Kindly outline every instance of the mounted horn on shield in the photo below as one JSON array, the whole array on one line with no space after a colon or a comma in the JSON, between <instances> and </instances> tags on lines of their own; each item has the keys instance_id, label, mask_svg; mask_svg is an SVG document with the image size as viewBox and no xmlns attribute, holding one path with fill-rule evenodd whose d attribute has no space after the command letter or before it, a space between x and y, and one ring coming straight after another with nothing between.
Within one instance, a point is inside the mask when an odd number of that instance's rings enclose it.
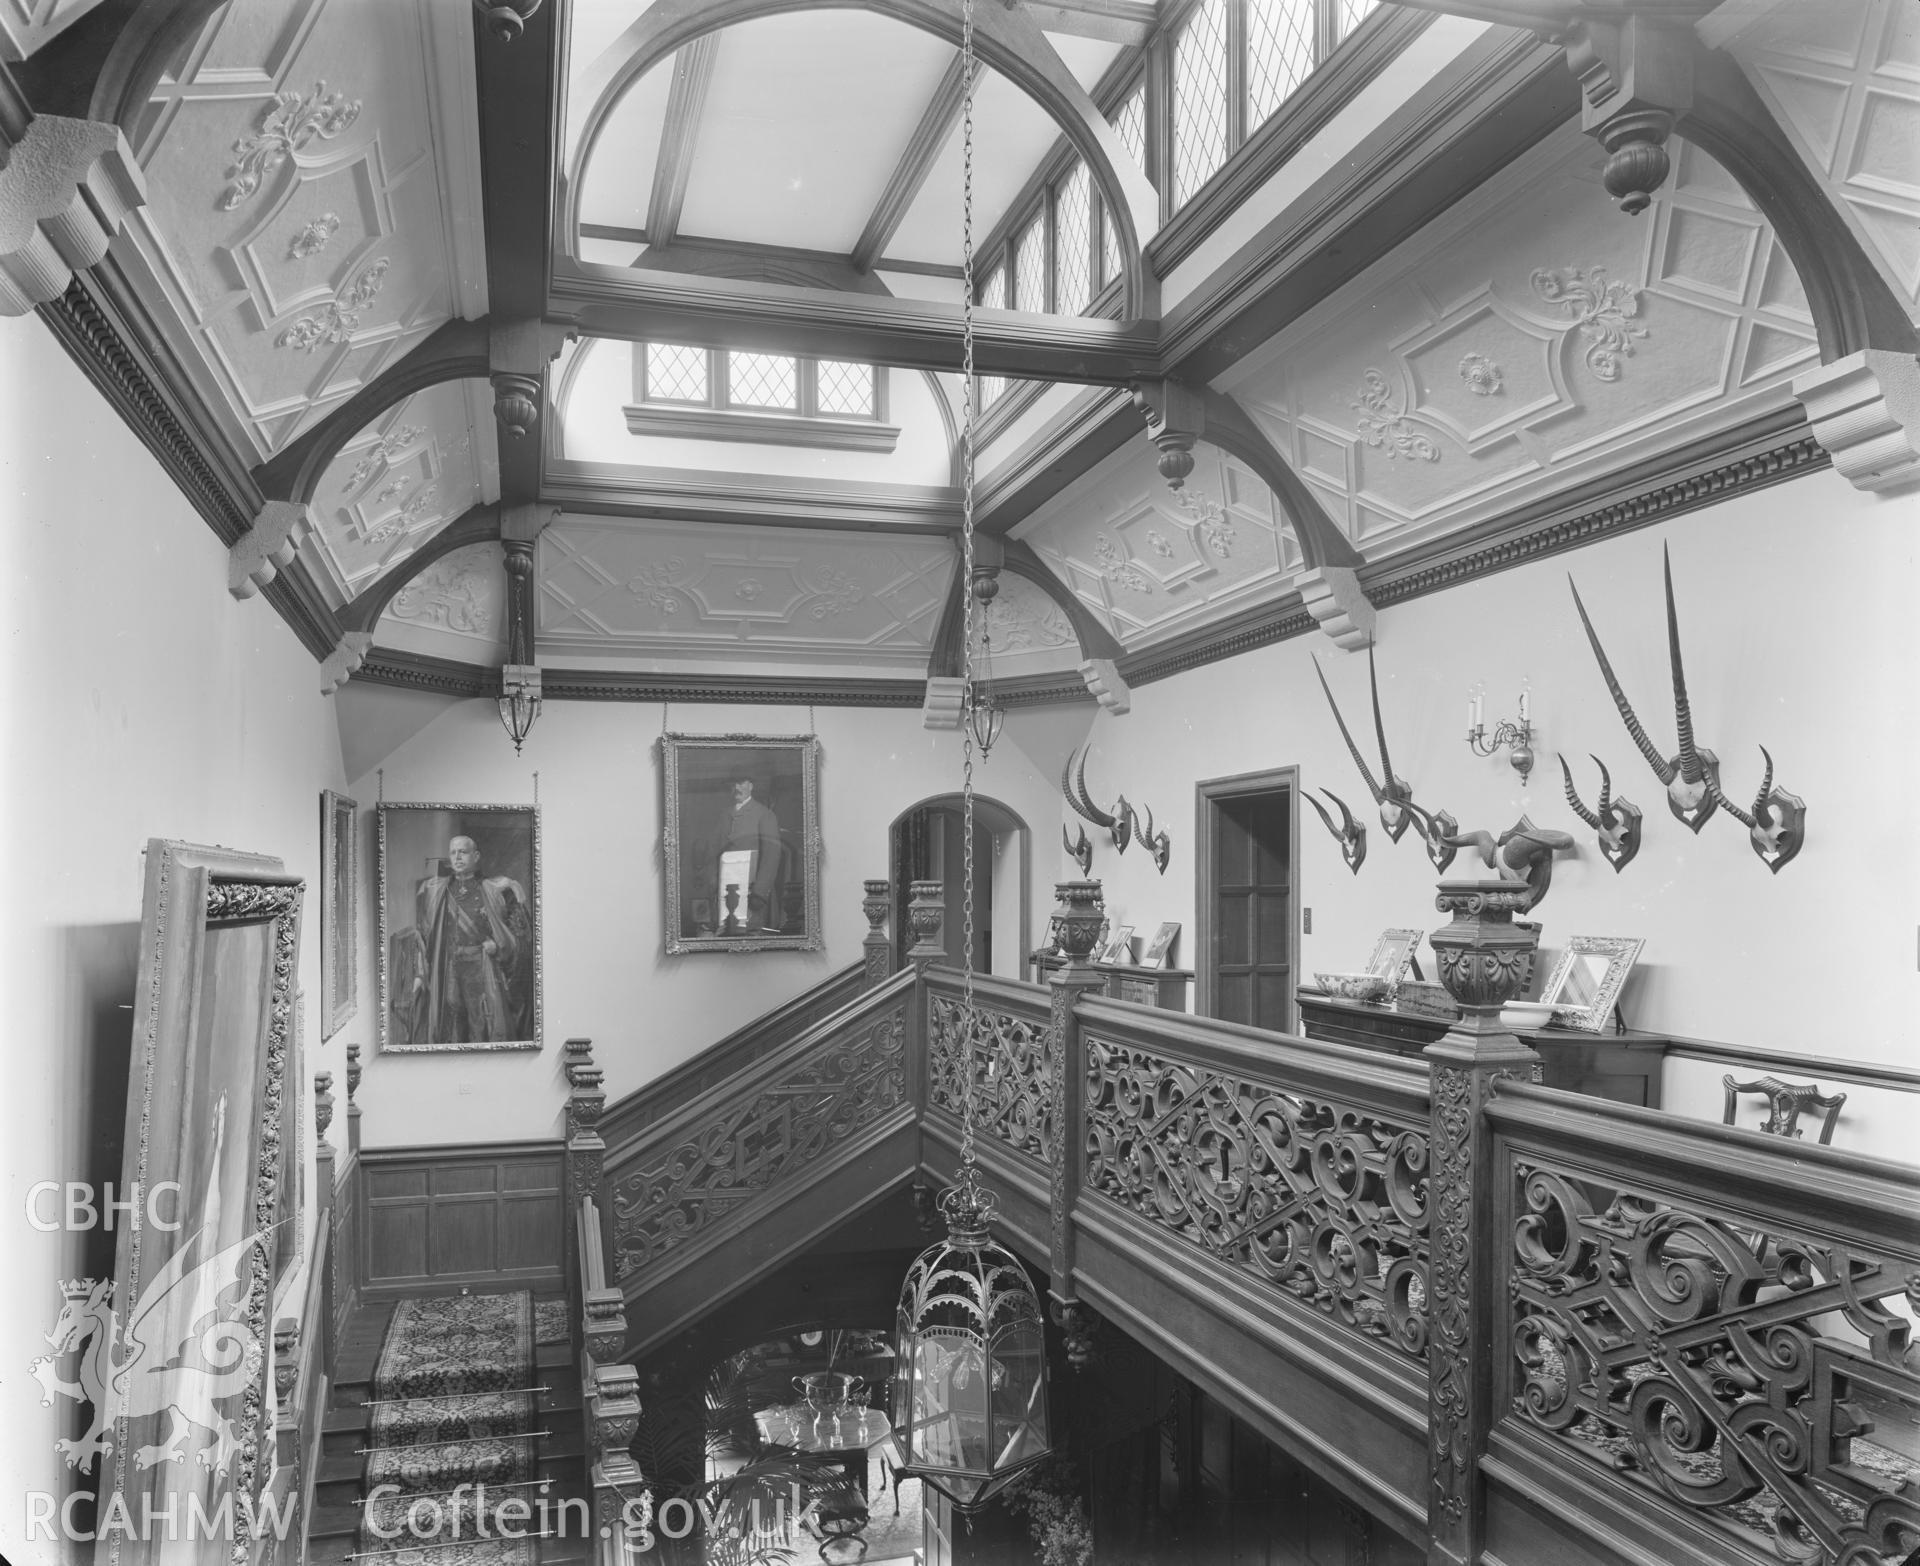
<instances>
[{"instance_id":1,"label":"mounted horn on shield","mask_svg":"<svg viewBox=\"0 0 1920 1566\"><path fill-rule=\"evenodd\" d=\"M1642 815L1639 808L1623 797L1612 797L1609 771L1597 756L1591 756L1600 772L1601 782L1596 808L1589 810L1578 795L1564 756L1560 756L1566 798L1569 806L1580 820L1597 831L1602 855L1618 874L1636 856L1641 845Z\"/></svg>"},{"instance_id":2,"label":"mounted horn on shield","mask_svg":"<svg viewBox=\"0 0 1920 1566\"><path fill-rule=\"evenodd\" d=\"M1406 808L1420 831L1428 856L1436 871L1443 872L1447 870L1458 853L1458 847L1452 840L1460 831L1458 820L1445 810L1430 813L1409 799Z\"/></svg>"},{"instance_id":3,"label":"mounted horn on shield","mask_svg":"<svg viewBox=\"0 0 1920 1566\"><path fill-rule=\"evenodd\" d=\"M1341 855L1351 872L1357 874L1366 856L1366 826L1355 819L1351 811L1341 799L1325 789L1320 790L1337 806L1341 814L1343 825L1336 826L1327 811L1312 795L1303 790L1302 795L1314 808L1329 831L1339 844Z\"/></svg>"},{"instance_id":4,"label":"mounted horn on shield","mask_svg":"<svg viewBox=\"0 0 1920 1566\"><path fill-rule=\"evenodd\" d=\"M1092 854L1092 845L1083 825L1078 828L1077 839L1069 839L1064 823L1061 828L1064 848L1068 854L1078 865L1083 879L1090 877Z\"/></svg>"},{"instance_id":5,"label":"mounted horn on shield","mask_svg":"<svg viewBox=\"0 0 1920 1566\"><path fill-rule=\"evenodd\" d=\"M1524 813L1514 826L1497 837L1484 829L1455 834L1454 846L1476 849L1486 867L1495 871L1502 880L1525 882L1529 892L1524 911L1532 911L1544 898L1549 890L1555 853L1574 850L1574 837L1556 829L1537 828Z\"/></svg>"},{"instance_id":6,"label":"mounted horn on shield","mask_svg":"<svg viewBox=\"0 0 1920 1566\"><path fill-rule=\"evenodd\" d=\"M1719 789L1717 778L1708 786L1715 804L1749 828L1751 846L1773 874L1796 857L1803 845L1805 805L1799 797L1773 786L1773 763L1769 752L1761 746L1766 768L1751 811L1743 810L1726 799Z\"/></svg>"},{"instance_id":7,"label":"mounted horn on shield","mask_svg":"<svg viewBox=\"0 0 1920 1566\"><path fill-rule=\"evenodd\" d=\"M1145 826L1138 831L1139 840L1152 857L1159 874L1164 875L1170 860L1170 839L1164 828L1156 833L1150 807L1143 807L1145 811Z\"/></svg>"},{"instance_id":8,"label":"mounted horn on shield","mask_svg":"<svg viewBox=\"0 0 1920 1566\"><path fill-rule=\"evenodd\" d=\"M1382 782L1376 782L1351 736L1316 658L1314 667L1346 745L1380 811L1381 822L1391 841L1398 842L1410 821L1405 808L1412 798L1411 786L1392 772L1379 703L1372 639L1368 642L1370 688L1374 721L1382 768Z\"/></svg>"},{"instance_id":9,"label":"mounted horn on shield","mask_svg":"<svg viewBox=\"0 0 1920 1566\"><path fill-rule=\"evenodd\" d=\"M1133 837L1134 813L1123 795L1119 796L1112 813L1103 812L1096 807L1087 793L1084 776L1087 746L1070 754L1062 774L1062 791L1071 807L1086 821L1107 831L1117 851L1123 853Z\"/></svg>"},{"instance_id":10,"label":"mounted horn on shield","mask_svg":"<svg viewBox=\"0 0 1920 1566\"><path fill-rule=\"evenodd\" d=\"M1621 687L1589 619L1570 575L1569 582L1579 615L1609 691L1634 742L1667 790L1669 807L1674 816L1697 833L1714 812L1718 781L1718 760L1712 751L1695 745L1681 655L1669 560L1663 547L1669 650L1679 744L1678 755L1664 760L1641 725Z\"/></svg>"}]
</instances>

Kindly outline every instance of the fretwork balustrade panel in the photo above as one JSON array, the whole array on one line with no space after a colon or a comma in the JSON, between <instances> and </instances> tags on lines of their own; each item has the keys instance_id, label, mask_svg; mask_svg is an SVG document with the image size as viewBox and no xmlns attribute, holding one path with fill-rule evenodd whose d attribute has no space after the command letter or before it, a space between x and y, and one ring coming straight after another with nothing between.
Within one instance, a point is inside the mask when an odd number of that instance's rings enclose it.
<instances>
[{"instance_id":1,"label":"fretwork balustrade panel","mask_svg":"<svg viewBox=\"0 0 1920 1566\"><path fill-rule=\"evenodd\" d=\"M906 1003L904 999L882 1013L828 1039L774 1078L734 1101L716 1104L708 1121L658 1153L644 1153L638 1166L615 1171L609 1186L614 1250L619 1277L627 1276L794 1177L837 1146L906 1102Z\"/></svg>"},{"instance_id":2,"label":"fretwork balustrade panel","mask_svg":"<svg viewBox=\"0 0 1920 1566\"><path fill-rule=\"evenodd\" d=\"M1911 1261L1809 1240L1783 1227L1759 1229L1637 1188L1515 1156L1508 1159L1516 1211L1511 1248L1511 1417L1546 1434L1570 1459L1601 1466L1664 1495L1741 1542L1783 1561L1896 1566L1920 1541L1920 1463L1913 1433L1920 1418L1920 1376L1910 1359L1910 1321L1884 1302L1920 1303L1920 1274Z\"/></svg>"},{"instance_id":3,"label":"fretwork balustrade panel","mask_svg":"<svg viewBox=\"0 0 1920 1566\"><path fill-rule=\"evenodd\" d=\"M1051 1165L1059 1145L1058 1122L1047 1064L1048 1017L1022 1018L976 1002L969 1077L963 1065L963 1008L957 1000L934 994L930 999L929 1103L958 1119L963 1118L967 1092L971 1091L976 1133Z\"/></svg>"},{"instance_id":4,"label":"fretwork balustrade panel","mask_svg":"<svg viewBox=\"0 0 1920 1566\"><path fill-rule=\"evenodd\" d=\"M1427 1341L1428 1137L1424 1121L1392 1121L1371 1110L1172 1060L1135 1047L1087 1038L1086 1185L1221 1261L1278 1286L1357 1331L1381 1339L1424 1367Z\"/></svg>"}]
</instances>

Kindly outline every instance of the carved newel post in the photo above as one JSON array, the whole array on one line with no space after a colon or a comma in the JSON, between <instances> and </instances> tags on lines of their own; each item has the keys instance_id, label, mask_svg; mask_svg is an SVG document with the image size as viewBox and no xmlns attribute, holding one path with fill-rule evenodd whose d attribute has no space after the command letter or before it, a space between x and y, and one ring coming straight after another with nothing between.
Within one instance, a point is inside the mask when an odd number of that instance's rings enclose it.
<instances>
[{"instance_id":1,"label":"carved newel post","mask_svg":"<svg viewBox=\"0 0 1920 1566\"><path fill-rule=\"evenodd\" d=\"M1499 1274L1497 1247L1511 1240L1492 1231L1497 1179L1484 1107L1499 1079L1530 1080L1539 1061L1537 1053L1499 1024L1499 1010L1525 987L1538 937L1537 928L1514 925L1513 915L1527 907L1531 892L1523 882L1478 880L1441 882L1437 904L1453 921L1430 935L1444 986L1462 1008L1462 1019L1427 1050L1431 1078L1430 1267L1427 1296L1429 1325L1430 1564L1464 1566L1478 1561L1483 1547L1484 1491L1477 1469L1492 1419L1491 1385L1500 1338L1494 1288Z\"/></svg>"},{"instance_id":2,"label":"carved newel post","mask_svg":"<svg viewBox=\"0 0 1920 1566\"><path fill-rule=\"evenodd\" d=\"M1071 1336L1084 1340L1091 1331L1092 1314L1072 1294L1073 1242L1070 1212L1077 1190L1083 1160L1066 1154L1084 1146L1084 1046L1075 1009L1083 993L1101 988L1104 982L1091 963L1105 915L1101 884L1094 880L1074 880L1055 885L1064 963L1050 975L1051 1001L1047 1051L1048 1089L1059 1130L1060 1156L1053 1159L1050 1194L1051 1218L1049 1290L1056 1319Z\"/></svg>"},{"instance_id":3,"label":"carved newel post","mask_svg":"<svg viewBox=\"0 0 1920 1566\"><path fill-rule=\"evenodd\" d=\"M892 974L892 948L885 927L891 901L891 883L885 879L868 879L863 882L864 893L862 907L868 921L869 929L863 941L864 959L864 984L868 989L884 982Z\"/></svg>"},{"instance_id":4,"label":"carved newel post","mask_svg":"<svg viewBox=\"0 0 1920 1566\"><path fill-rule=\"evenodd\" d=\"M317 1071L313 1079L313 1100L315 1120L316 1199L319 1224L329 1223L333 1205L335 1174L335 1150L326 1136L335 1112L335 1103L331 1091L333 1077L330 1071Z\"/></svg>"},{"instance_id":5,"label":"carved newel post","mask_svg":"<svg viewBox=\"0 0 1920 1566\"><path fill-rule=\"evenodd\" d=\"M948 956L940 938L944 917L943 886L941 880L913 880L907 917L910 930L917 939L907 955L910 960L922 966L930 962L942 961Z\"/></svg>"},{"instance_id":6,"label":"carved newel post","mask_svg":"<svg viewBox=\"0 0 1920 1566\"><path fill-rule=\"evenodd\" d=\"M564 1041L564 1069L570 1087L566 1103L568 1198L570 1207L576 1208L583 1197L597 1196L603 1172L605 1144L596 1127L605 1104L602 1071L593 1063L591 1039L577 1038Z\"/></svg>"}]
</instances>

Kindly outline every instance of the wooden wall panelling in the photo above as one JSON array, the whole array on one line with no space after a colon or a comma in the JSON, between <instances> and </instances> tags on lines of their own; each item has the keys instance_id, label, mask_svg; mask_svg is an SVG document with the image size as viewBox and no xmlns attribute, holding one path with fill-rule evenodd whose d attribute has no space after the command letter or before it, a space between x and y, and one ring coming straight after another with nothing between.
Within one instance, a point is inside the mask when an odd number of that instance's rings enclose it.
<instances>
[{"instance_id":1,"label":"wooden wall panelling","mask_svg":"<svg viewBox=\"0 0 1920 1566\"><path fill-rule=\"evenodd\" d=\"M503 1287L558 1286L563 1278L562 1146L556 1141L366 1151L361 1155L361 1296L478 1285Z\"/></svg>"},{"instance_id":2,"label":"wooden wall panelling","mask_svg":"<svg viewBox=\"0 0 1920 1566\"><path fill-rule=\"evenodd\" d=\"M333 1373L335 1349L358 1302L363 1278L361 1239L364 1232L361 1208L363 1185L358 1156L349 1155L333 1192L331 1218L332 1241L325 1260L329 1278L329 1327L327 1370L330 1377Z\"/></svg>"}]
</instances>

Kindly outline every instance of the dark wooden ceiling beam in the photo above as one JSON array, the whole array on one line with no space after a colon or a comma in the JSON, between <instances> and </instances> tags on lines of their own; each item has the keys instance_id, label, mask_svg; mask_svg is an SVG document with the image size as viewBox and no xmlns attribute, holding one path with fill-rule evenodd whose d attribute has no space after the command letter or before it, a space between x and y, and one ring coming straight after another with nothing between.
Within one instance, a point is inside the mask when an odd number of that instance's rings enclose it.
<instances>
[{"instance_id":1,"label":"dark wooden ceiling beam","mask_svg":"<svg viewBox=\"0 0 1920 1566\"><path fill-rule=\"evenodd\" d=\"M647 231L650 245L667 246L677 237L706 101L716 67L721 33L708 33L695 39L676 53L647 212Z\"/></svg>"},{"instance_id":2,"label":"dark wooden ceiling beam","mask_svg":"<svg viewBox=\"0 0 1920 1566\"><path fill-rule=\"evenodd\" d=\"M966 82L957 50L923 111L851 254L854 266L870 271L882 256L917 197L960 115Z\"/></svg>"},{"instance_id":3,"label":"dark wooden ceiling beam","mask_svg":"<svg viewBox=\"0 0 1920 1566\"><path fill-rule=\"evenodd\" d=\"M954 304L687 275L567 264L556 263L554 311L570 317L584 335L636 341L663 340L694 345L855 360L907 368L958 371L963 363L960 309ZM988 310L976 312L975 361L978 373L1037 380L1119 385L1153 372L1157 357L1157 324Z\"/></svg>"}]
</instances>

